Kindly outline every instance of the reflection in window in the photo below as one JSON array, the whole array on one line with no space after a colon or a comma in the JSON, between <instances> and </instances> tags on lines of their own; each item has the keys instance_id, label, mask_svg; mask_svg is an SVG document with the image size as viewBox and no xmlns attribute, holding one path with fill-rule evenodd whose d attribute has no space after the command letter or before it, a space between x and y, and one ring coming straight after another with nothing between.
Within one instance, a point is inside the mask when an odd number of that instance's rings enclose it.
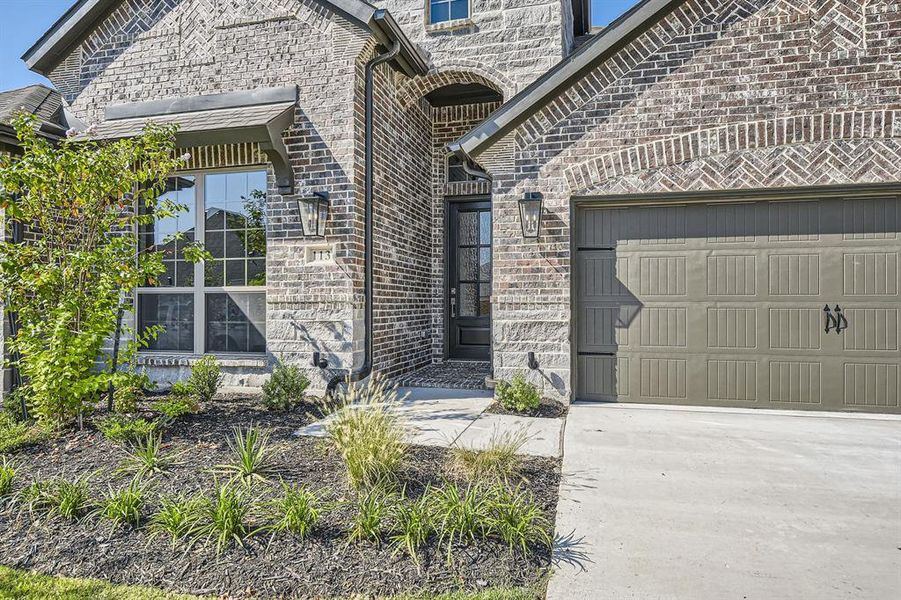
<instances>
[{"instance_id":1,"label":"reflection in window","mask_svg":"<svg viewBox=\"0 0 901 600\"><path fill-rule=\"evenodd\" d=\"M206 352L265 352L265 294L257 293L212 293L206 295Z\"/></svg>"},{"instance_id":2,"label":"reflection in window","mask_svg":"<svg viewBox=\"0 0 901 600\"><path fill-rule=\"evenodd\" d=\"M157 219L152 224L142 224L139 228L139 242L141 251L159 251L163 253L163 261L166 271L157 279L156 286L162 287L193 286L194 264L182 260L184 247L195 241L196 216L195 179L192 175L167 178L165 191L160 196L160 202L168 202L183 209L176 216ZM149 214L147 207L141 204L139 210L141 214ZM180 239L175 239L176 234L181 234Z\"/></svg>"},{"instance_id":3,"label":"reflection in window","mask_svg":"<svg viewBox=\"0 0 901 600\"><path fill-rule=\"evenodd\" d=\"M193 352L194 346L194 303L193 294L153 293L139 294L138 311L138 330L143 331L149 327L161 326L163 330L156 338L150 342L148 349L164 351Z\"/></svg>"},{"instance_id":4,"label":"reflection in window","mask_svg":"<svg viewBox=\"0 0 901 600\"><path fill-rule=\"evenodd\" d=\"M150 350L188 352L265 352L266 264L266 171L215 173L199 176L187 175L169 178L161 200L169 200L188 209L174 218L156 219L151 225L142 225L138 232L140 248L144 251L158 249L164 252L165 273L153 284L154 288L172 288L172 293L161 294L146 288L138 291L138 317L140 329L157 324L166 329L150 346ZM184 246L197 240L214 258L196 266L182 259ZM205 316L205 321L197 340L194 334L195 324ZM172 240L175 233L181 233L183 240ZM195 268L204 275L195 281Z\"/></svg>"}]
</instances>

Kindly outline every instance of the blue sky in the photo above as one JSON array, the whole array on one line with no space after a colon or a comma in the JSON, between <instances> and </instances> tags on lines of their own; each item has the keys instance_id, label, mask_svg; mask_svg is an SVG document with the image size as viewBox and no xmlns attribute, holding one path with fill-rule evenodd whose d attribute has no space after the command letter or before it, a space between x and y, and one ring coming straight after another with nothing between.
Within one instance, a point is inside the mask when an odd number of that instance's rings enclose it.
<instances>
[{"instance_id":1,"label":"blue sky","mask_svg":"<svg viewBox=\"0 0 901 600\"><path fill-rule=\"evenodd\" d=\"M68 8L76 0L0 0L0 90L12 89L39 82L48 83L44 78L27 70L20 57ZM595 25L605 25L635 4L637 0L592 0L592 20Z\"/></svg>"}]
</instances>

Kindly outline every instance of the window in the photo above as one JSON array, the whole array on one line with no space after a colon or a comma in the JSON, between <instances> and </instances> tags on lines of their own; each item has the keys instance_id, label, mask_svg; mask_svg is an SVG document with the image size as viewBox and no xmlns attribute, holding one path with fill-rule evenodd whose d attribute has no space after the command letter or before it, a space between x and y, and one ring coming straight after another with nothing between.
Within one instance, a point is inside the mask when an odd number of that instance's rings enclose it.
<instances>
[{"instance_id":1,"label":"window","mask_svg":"<svg viewBox=\"0 0 901 600\"><path fill-rule=\"evenodd\" d=\"M247 171L176 176L168 179L164 196L187 209L174 218L157 219L152 225L141 226L138 234L141 251L162 250L166 270L153 287L139 288L137 296L138 329L158 325L166 329L149 346L152 351L196 353L215 352L238 353L265 353L266 275L265 257L266 253L266 171ZM183 246L195 241L203 243L214 259L195 265L182 259ZM175 233L182 233L182 240L171 240Z\"/></svg>"},{"instance_id":2,"label":"window","mask_svg":"<svg viewBox=\"0 0 901 600\"><path fill-rule=\"evenodd\" d=\"M465 19L469 17L469 0L429 0L429 24L436 24L461 19Z\"/></svg>"}]
</instances>

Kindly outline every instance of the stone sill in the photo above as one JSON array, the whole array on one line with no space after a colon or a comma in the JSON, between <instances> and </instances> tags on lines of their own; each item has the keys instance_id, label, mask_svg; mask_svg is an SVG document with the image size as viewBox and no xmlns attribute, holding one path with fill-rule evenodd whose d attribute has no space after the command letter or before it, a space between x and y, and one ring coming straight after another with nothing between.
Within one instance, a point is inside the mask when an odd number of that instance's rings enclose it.
<instances>
[{"instance_id":1,"label":"stone sill","mask_svg":"<svg viewBox=\"0 0 901 600\"><path fill-rule=\"evenodd\" d=\"M426 33L442 32L471 27L475 24L471 17L466 17L468 18L452 20L433 24L426 24L425 29Z\"/></svg>"},{"instance_id":2,"label":"stone sill","mask_svg":"<svg viewBox=\"0 0 901 600\"><path fill-rule=\"evenodd\" d=\"M139 366L166 367L183 366L190 367L205 356L204 355L182 354L139 354L137 361ZM266 369L269 365L268 360L262 356L215 355L221 367L236 368L259 368Z\"/></svg>"}]
</instances>

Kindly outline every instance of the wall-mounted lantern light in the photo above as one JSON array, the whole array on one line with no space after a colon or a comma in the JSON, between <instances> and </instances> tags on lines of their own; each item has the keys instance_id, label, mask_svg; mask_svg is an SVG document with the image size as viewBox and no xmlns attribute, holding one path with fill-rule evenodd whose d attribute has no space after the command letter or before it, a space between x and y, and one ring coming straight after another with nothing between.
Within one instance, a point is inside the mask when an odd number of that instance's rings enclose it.
<instances>
[{"instance_id":1,"label":"wall-mounted lantern light","mask_svg":"<svg viewBox=\"0 0 901 600\"><path fill-rule=\"evenodd\" d=\"M528 192L523 198L519 200L519 206L523 239L537 239L540 234L543 198L541 194L536 192Z\"/></svg>"},{"instance_id":2,"label":"wall-mounted lantern light","mask_svg":"<svg viewBox=\"0 0 901 600\"><path fill-rule=\"evenodd\" d=\"M303 236L324 238L329 209L328 192L315 192L312 196L297 199L298 208Z\"/></svg>"}]
</instances>

